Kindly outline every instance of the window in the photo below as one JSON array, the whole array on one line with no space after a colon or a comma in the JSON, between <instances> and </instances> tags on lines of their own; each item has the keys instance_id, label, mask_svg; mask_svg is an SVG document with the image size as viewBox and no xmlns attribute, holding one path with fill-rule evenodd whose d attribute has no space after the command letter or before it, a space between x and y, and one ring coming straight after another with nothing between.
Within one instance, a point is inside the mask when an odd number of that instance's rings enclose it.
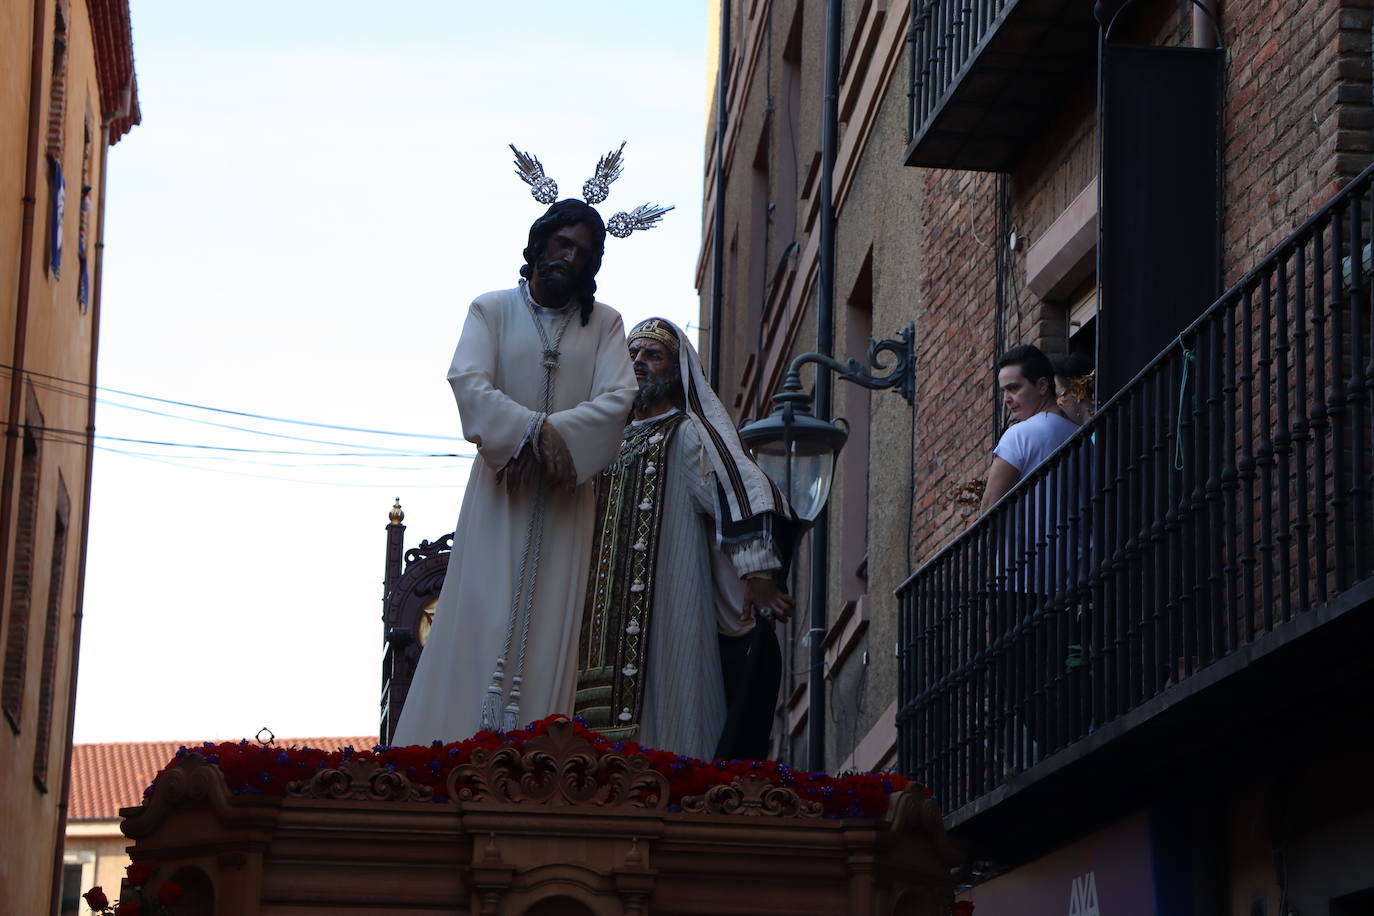
<instances>
[{"instance_id":1,"label":"window","mask_svg":"<svg viewBox=\"0 0 1374 916\"><path fill-rule=\"evenodd\" d=\"M77 293L77 300L80 313L85 314L89 305L90 283L88 265L88 234L91 209L93 205L91 168L94 130L93 118L88 109L84 120L82 164L78 226L78 259L79 269Z\"/></svg>"},{"instance_id":2,"label":"window","mask_svg":"<svg viewBox=\"0 0 1374 916\"><path fill-rule=\"evenodd\" d=\"M39 684L38 713L33 770L34 781L41 791L47 792L54 699L59 645L62 626L61 612L67 548L68 519L70 506L67 490L59 472L58 489L58 503L55 515L44 636L41 678Z\"/></svg>"},{"instance_id":3,"label":"window","mask_svg":"<svg viewBox=\"0 0 1374 916\"><path fill-rule=\"evenodd\" d=\"M10 616L4 656L3 686L0 690L0 703L12 729L18 734L20 728L26 672L33 560L39 481L39 447L31 427L26 425L23 440L19 503L16 529L10 603Z\"/></svg>"},{"instance_id":4,"label":"window","mask_svg":"<svg viewBox=\"0 0 1374 916\"><path fill-rule=\"evenodd\" d=\"M54 280L60 277L65 200L65 181L62 169L62 160L65 140L67 63L67 26L69 18L69 6L64 2L58 2L55 13L46 149L49 165L49 180L50 202L46 265Z\"/></svg>"}]
</instances>

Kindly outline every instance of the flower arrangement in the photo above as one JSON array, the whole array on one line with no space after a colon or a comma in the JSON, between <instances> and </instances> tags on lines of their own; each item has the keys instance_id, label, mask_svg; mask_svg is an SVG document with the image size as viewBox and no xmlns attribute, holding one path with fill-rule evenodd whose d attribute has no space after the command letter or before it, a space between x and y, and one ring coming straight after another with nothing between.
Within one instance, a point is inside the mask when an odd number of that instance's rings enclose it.
<instances>
[{"instance_id":1,"label":"flower arrangement","mask_svg":"<svg viewBox=\"0 0 1374 916\"><path fill-rule=\"evenodd\" d=\"M127 882L137 894L137 900L118 899L112 903L105 894L101 886L93 887L82 895L93 912L107 916L168 916L172 911L168 908L180 902L183 892L180 886L171 882L161 882L150 898L147 885L155 870L152 866L141 863L134 863L126 867Z\"/></svg>"},{"instance_id":2,"label":"flower arrangement","mask_svg":"<svg viewBox=\"0 0 1374 916\"><path fill-rule=\"evenodd\" d=\"M453 768L466 764L477 749L493 750L507 744L519 749L526 741L547 733L550 724L566 717L554 714L513 732L485 731L460 742L405 746L378 746L367 750L296 747L285 748L248 742L207 743L196 747L182 747L162 772L177 768L194 753L220 769L230 790L237 794L284 796L288 783L309 779L315 771L334 768L347 759L371 761L434 791L433 801L446 804L446 781ZM802 799L821 803L823 815L832 818L876 817L887 811L890 795L915 785L897 774L847 774L838 776L797 770L776 761L723 760L706 761L644 747L633 741L611 741L587 727L583 719L573 718L574 732L592 743L598 754L644 755L651 767L669 779L670 811L680 810L682 798L704 794L712 786L730 784L735 778L752 776L796 792Z\"/></svg>"}]
</instances>

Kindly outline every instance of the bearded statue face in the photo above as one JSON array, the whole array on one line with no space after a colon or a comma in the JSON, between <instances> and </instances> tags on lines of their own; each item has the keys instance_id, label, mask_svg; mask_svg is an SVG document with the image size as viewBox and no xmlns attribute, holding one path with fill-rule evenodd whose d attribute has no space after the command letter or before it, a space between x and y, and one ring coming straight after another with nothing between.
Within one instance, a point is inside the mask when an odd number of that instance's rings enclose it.
<instances>
[{"instance_id":1,"label":"bearded statue face","mask_svg":"<svg viewBox=\"0 0 1374 916\"><path fill-rule=\"evenodd\" d=\"M659 341L641 337L630 342L629 351L639 389L634 406L636 412L642 413L654 408L673 403L681 398L674 397L681 389L679 358Z\"/></svg>"}]
</instances>

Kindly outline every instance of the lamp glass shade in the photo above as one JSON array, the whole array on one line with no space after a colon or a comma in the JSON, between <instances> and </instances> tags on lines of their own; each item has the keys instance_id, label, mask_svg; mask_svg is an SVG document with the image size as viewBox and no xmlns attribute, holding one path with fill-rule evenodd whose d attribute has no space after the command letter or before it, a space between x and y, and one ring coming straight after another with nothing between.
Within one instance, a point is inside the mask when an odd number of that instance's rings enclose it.
<instances>
[{"instance_id":1,"label":"lamp glass shade","mask_svg":"<svg viewBox=\"0 0 1374 916\"><path fill-rule=\"evenodd\" d=\"M835 451L828 443L793 441L788 449L783 441L760 443L754 447L755 458L762 469L784 492L795 515L809 522L814 520L827 501L833 475ZM790 489L788 470L789 459L791 464Z\"/></svg>"}]
</instances>

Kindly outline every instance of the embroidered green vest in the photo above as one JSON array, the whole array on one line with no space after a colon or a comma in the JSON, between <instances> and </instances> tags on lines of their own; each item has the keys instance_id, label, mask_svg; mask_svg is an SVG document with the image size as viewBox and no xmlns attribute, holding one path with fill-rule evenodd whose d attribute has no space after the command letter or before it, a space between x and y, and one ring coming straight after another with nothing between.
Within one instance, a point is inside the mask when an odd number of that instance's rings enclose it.
<instances>
[{"instance_id":1,"label":"embroidered green vest","mask_svg":"<svg viewBox=\"0 0 1374 916\"><path fill-rule=\"evenodd\" d=\"M628 427L618 456L603 473L597 489L597 522L579 642L578 673L574 712L613 741L633 738L638 731L647 664L665 477L664 459L670 440L687 415L678 412L661 421Z\"/></svg>"}]
</instances>

